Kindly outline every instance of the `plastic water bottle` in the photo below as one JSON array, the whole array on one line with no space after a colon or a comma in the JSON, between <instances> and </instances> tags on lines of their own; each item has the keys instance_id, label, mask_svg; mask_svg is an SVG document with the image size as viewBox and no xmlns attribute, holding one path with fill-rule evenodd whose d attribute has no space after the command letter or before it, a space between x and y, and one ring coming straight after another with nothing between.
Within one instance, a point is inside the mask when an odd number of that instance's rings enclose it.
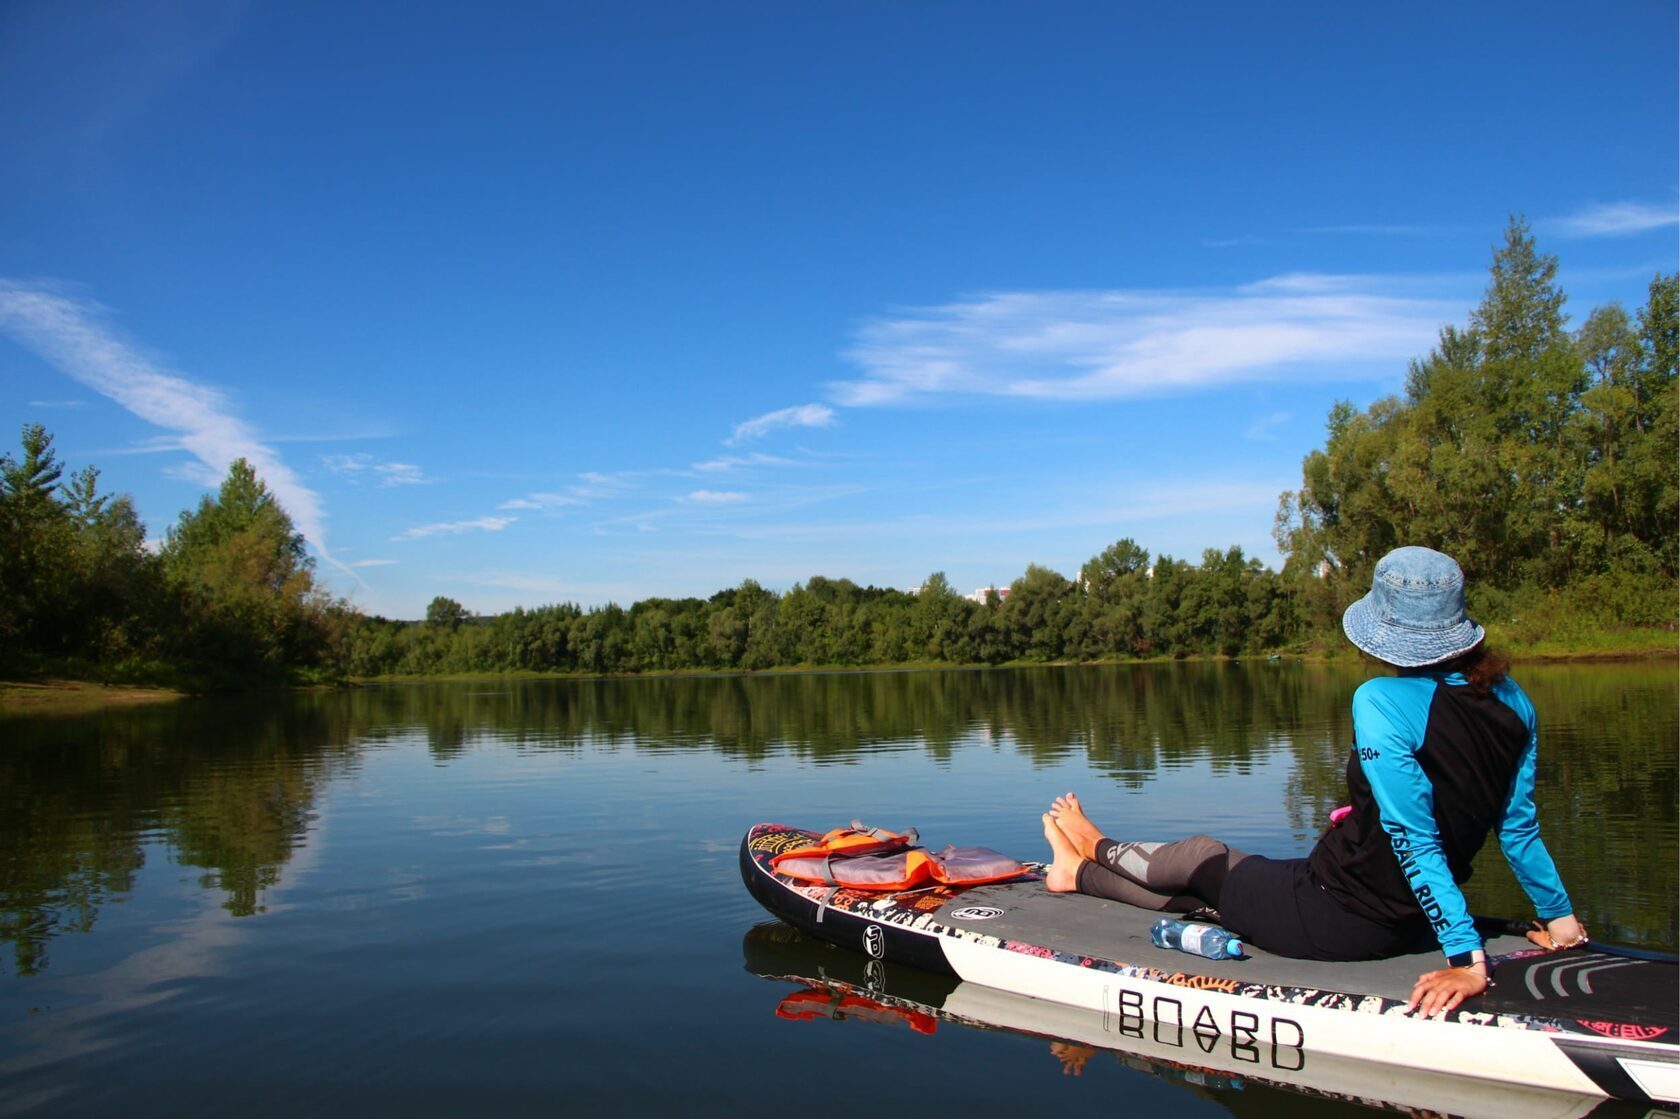
<instances>
[{"instance_id":1,"label":"plastic water bottle","mask_svg":"<svg viewBox=\"0 0 1680 1119\"><path fill-rule=\"evenodd\" d=\"M1213 926L1163 917L1152 927L1151 938L1156 947L1175 949L1215 960L1241 957L1243 951L1242 942L1227 931Z\"/></svg>"}]
</instances>

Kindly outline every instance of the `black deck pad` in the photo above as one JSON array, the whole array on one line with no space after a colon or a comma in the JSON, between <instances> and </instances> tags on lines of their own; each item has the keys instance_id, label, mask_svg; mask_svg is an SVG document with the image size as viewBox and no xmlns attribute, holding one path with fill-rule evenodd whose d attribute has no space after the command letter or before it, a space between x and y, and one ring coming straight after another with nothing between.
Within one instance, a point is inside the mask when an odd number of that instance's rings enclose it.
<instances>
[{"instance_id":1,"label":"black deck pad","mask_svg":"<svg viewBox=\"0 0 1680 1119\"><path fill-rule=\"evenodd\" d=\"M1284 987L1302 987L1405 1001L1420 974L1445 966L1440 952L1424 952L1382 960L1347 963L1298 960L1247 947L1243 959L1212 960L1152 945L1150 929L1164 914L1085 895L1049 893L1040 881L973 888L934 915L942 923L1006 939L1052 948L1061 953L1197 975ZM1489 954L1516 952L1527 946L1526 940L1505 935L1488 941ZM986 913L986 907L1002 910L999 915L974 918L964 913Z\"/></svg>"},{"instance_id":2,"label":"black deck pad","mask_svg":"<svg viewBox=\"0 0 1680 1119\"><path fill-rule=\"evenodd\" d=\"M1439 951L1421 952L1383 960L1346 963L1298 960L1247 947L1244 959L1216 961L1153 946L1149 931L1162 914L1083 895L1051 894L1037 881L974 888L949 903L934 915L943 924L1049 948L1065 954L1245 982L1365 995L1405 1001L1420 974L1445 966ZM1567 1019L1609 1036L1637 1039L1671 1036L1679 1027L1680 971L1672 961L1633 960L1591 951L1543 952L1519 936L1489 935L1485 948L1496 961L1496 986L1474 1005L1491 1012Z\"/></svg>"},{"instance_id":3,"label":"black deck pad","mask_svg":"<svg viewBox=\"0 0 1680 1119\"><path fill-rule=\"evenodd\" d=\"M1501 960L1496 975L1496 986L1482 1000L1493 1011L1555 1015L1602 1027L1605 1035L1640 1040L1680 1028L1680 1007L1676 1006L1675 964L1666 962L1623 958L1592 951L1545 952L1537 949L1530 954Z\"/></svg>"}]
</instances>

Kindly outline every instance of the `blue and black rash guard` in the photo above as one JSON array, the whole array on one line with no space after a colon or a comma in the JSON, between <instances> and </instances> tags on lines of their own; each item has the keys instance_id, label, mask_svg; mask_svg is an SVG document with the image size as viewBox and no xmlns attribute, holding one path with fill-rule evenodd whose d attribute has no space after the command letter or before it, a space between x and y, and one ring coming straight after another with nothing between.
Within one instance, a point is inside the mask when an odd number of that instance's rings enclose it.
<instances>
[{"instance_id":1,"label":"blue and black rash guard","mask_svg":"<svg viewBox=\"0 0 1680 1119\"><path fill-rule=\"evenodd\" d=\"M1537 748L1536 715L1527 695L1511 681L1501 681L1488 697L1476 697L1461 674L1387 677L1369 680L1356 691L1353 702L1355 741L1347 770L1353 812L1320 840L1308 860L1313 877L1348 911L1388 924L1425 921L1448 956L1482 947L1459 885L1471 877L1471 862L1496 826L1502 851L1542 920L1565 915L1573 910L1553 862L1540 837L1533 798Z\"/></svg>"}]
</instances>

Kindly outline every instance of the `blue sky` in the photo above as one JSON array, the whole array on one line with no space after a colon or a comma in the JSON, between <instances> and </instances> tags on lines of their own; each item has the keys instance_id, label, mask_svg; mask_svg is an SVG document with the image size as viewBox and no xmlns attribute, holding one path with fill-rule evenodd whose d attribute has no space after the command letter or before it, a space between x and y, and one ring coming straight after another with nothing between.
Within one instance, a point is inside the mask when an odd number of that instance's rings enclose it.
<instances>
[{"instance_id":1,"label":"blue sky","mask_svg":"<svg viewBox=\"0 0 1680 1119\"><path fill-rule=\"evenodd\" d=\"M1474 305L1508 213L1524 213L1561 266L1576 321L1602 301L1638 306L1652 273L1676 267L1676 11L1672 3L1347 6L950 3L116 4L12 1L0 20L0 421L46 423L69 465L97 464L108 488L131 493L156 537L241 453L254 461L308 536L331 586L371 611L413 618L439 593L486 613L521 605L708 594L749 577L780 589L816 574L908 588L940 569L962 590L1010 580L1035 561L1068 573L1120 536L1184 558L1235 544L1273 564L1272 515L1338 398L1362 406L1401 387L1407 362Z\"/></svg>"}]
</instances>

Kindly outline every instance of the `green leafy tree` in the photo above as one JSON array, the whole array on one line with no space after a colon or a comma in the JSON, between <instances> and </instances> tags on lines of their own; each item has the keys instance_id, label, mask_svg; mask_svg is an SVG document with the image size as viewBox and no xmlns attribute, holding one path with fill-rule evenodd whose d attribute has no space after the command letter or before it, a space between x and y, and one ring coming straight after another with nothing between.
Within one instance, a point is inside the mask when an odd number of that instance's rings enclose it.
<instances>
[{"instance_id":1,"label":"green leafy tree","mask_svg":"<svg viewBox=\"0 0 1680 1119\"><path fill-rule=\"evenodd\" d=\"M1677 354L1680 350L1680 275L1655 276L1649 287L1647 304L1639 314L1640 359L1634 368L1634 426L1642 437L1627 450L1635 494L1629 516L1632 533L1657 559L1660 569L1671 584L1680 573L1680 553L1676 553L1680 521L1680 470L1675 469L1680 453L1680 397L1677 393Z\"/></svg>"},{"instance_id":2,"label":"green leafy tree","mask_svg":"<svg viewBox=\"0 0 1680 1119\"><path fill-rule=\"evenodd\" d=\"M64 493L65 510L75 530L73 562L78 610L73 633L80 649L94 660L110 664L148 653L164 620L156 612L162 576L158 560L145 549L145 530L128 495L102 495L97 492L98 470L90 466L76 473Z\"/></svg>"},{"instance_id":3,"label":"green leafy tree","mask_svg":"<svg viewBox=\"0 0 1680 1119\"><path fill-rule=\"evenodd\" d=\"M52 448L52 437L40 424L25 424L21 433L22 457L0 456L0 662L23 663L30 653L63 652L63 626L72 607L73 583L69 560L74 532L65 508L55 497L63 470Z\"/></svg>"},{"instance_id":4,"label":"green leafy tree","mask_svg":"<svg viewBox=\"0 0 1680 1119\"><path fill-rule=\"evenodd\" d=\"M1138 652L1142 639L1141 619L1149 581L1149 552L1131 539L1124 538L1109 546L1082 566L1079 583L1083 593L1072 633L1077 635L1077 651L1088 659Z\"/></svg>"},{"instance_id":5,"label":"green leafy tree","mask_svg":"<svg viewBox=\"0 0 1680 1119\"><path fill-rule=\"evenodd\" d=\"M1127 587L1126 580L1134 580L1146 577L1149 565L1149 552L1130 538L1124 538L1109 546L1082 566L1080 579L1086 594L1095 600L1106 602L1122 594Z\"/></svg>"},{"instance_id":6,"label":"green leafy tree","mask_svg":"<svg viewBox=\"0 0 1680 1119\"><path fill-rule=\"evenodd\" d=\"M435 629L452 634L469 618L466 609L457 601L444 596L436 596L428 605L425 618L427 624Z\"/></svg>"},{"instance_id":7,"label":"green leafy tree","mask_svg":"<svg viewBox=\"0 0 1680 1119\"><path fill-rule=\"evenodd\" d=\"M31 662L63 671L75 662L110 666L148 651L159 623L155 613L157 562L144 548L144 532L129 497L99 494L97 469L88 466L63 482L64 470L52 448L52 436L39 424L29 424L22 431L22 456L0 456L0 663L21 667Z\"/></svg>"},{"instance_id":8,"label":"green leafy tree","mask_svg":"<svg viewBox=\"0 0 1680 1119\"><path fill-rule=\"evenodd\" d=\"M1495 252L1489 287L1471 320L1482 346L1481 380L1498 440L1495 459L1511 481L1505 493L1510 507L1502 549L1496 552L1495 577L1504 581L1531 575L1549 586L1568 580L1577 559L1568 539L1571 515L1581 502L1582 461L1569 437L1586 379L1584 364L1566 327L1564 294L1556 282L1557 257L1539 253L1526 223L1514 217L1506 232L1505 243Z\"/></svg>"},{"instance_id":9,"label":"green leafy tree","mask_svg":"<svg viewBox=\"0 0 1680 1119\"><path fill-rule=\"evenodd\" d=\"M22 430L21 440L23 456L20 460L8 454L0 457L0 483L9 504L24 516L44 516L50 514L63 469L52 449L53 437L39 424L25 424Z\"/></svg>"},{"instance_id":10,"label":"green leafy tree","mask_svg":"<svg viewBox=\"0 0 1680 1119\"><path fill-rule=\"evenodd\" d=\"M975 605L957 593L943 571L930 574L917 592L910 635L911 657L916 660L959 660L958 650L966 637L969 609Z\"/></svg>"},{"instance_id":11,"label":"green leafy tree","mask_svg":"<svg viewBox=\"0 0 1680 1119\"><path fill-rule=\"evenodd\" d=\"M1600 563L1619 535L1631 533L1638 504L1637 458L1630 460L1631 445L1641 439L1638 391L1641 342L1628 315L1618 304L1595 309L1577 335L1577 345L1593 384L1583 394L1577 419L1579 443L1586 452L1581 518L1594 529L1580 547L1591 550Z\"/></svg>"},{"instance_id":12,"label":"green leafy tree","mask_svg":"<svg viewBox=\"0 0 1680 1119\"><path fill-rule=\"evenodd\" d=\"M1601 619L1593 624L1660 624L1674 617L1677 501L1675 276L1657 276L1636 322L1614 304L1594 310L1574 334L1568 331L1555 257L1539 252L1526 224L1517 219L1494 254L1488 287L1465 328L1445 327L1434 350L1412 364L1404 397L1379 401L1362 413L1340 403L1331 412L1326 444L1303 461L1302 488L1281 496L1274 536L1286 557L1284 605L1294 624L1329 636L1344 605L1363 590L1376 557L1401 543L1436 547L1458 558L1486 608L1516 626L1524 615Z\"/></svg>"},{"instance_id":13,"label":"green leafy tree","mask_svg":"<svg viewBox=\"0 0 1680 1119\"><path fill-rule=\"evenodd\" d=\"M1014 656L1046 661L1059 659L1065 655L1067 632L1076 610L1076 588L1069 580L1051 569L1030 563L1025 573L1011 584L1009 596L1004 601L999 614L1007 628L1009 643Z\"/></svg>"},{"instance_id":14,"label":"green leafy tree","mask_svg":"<svg viewBox=\"0 0 1680 1119\"><path fill-rule=\"evenodd\" d=\"M324 616L331 600L317 589L305 542L288 515L245 459L235 459L216 495L204 497L196 510L184 513L168 533L162 551L165 573L176 591L185 622L183 655L199 663L221 682L280 677L294 670L320 666L326 638Z\"/></svg>"}]
</instances>

